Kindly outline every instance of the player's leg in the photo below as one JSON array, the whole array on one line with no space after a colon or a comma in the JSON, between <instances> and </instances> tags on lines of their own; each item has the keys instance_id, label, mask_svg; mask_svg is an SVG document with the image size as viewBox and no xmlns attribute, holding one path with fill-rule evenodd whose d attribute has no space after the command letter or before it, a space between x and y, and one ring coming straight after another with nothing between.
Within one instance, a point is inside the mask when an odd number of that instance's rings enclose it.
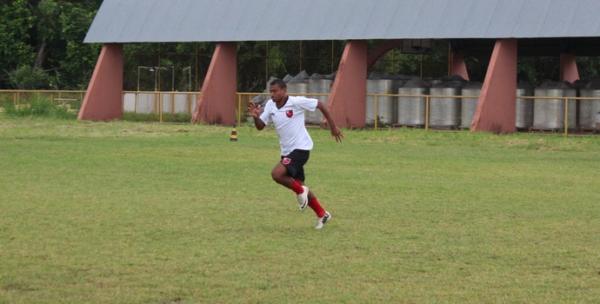
<instances>
[{"instance_id":1,"label":"player's leg","mask_svg":"<svg viewBox=\"0 0 600 304\"><path fill-rule=\"evenodd\" d=\"M311 191L309 189L308 196L308 206L315 212L316 216L320 218L324 216L326 211L323 209L315 194ZM297 167L296 179L304 185L305 178L304 165L303 163L302 166Z\"/></svg>"},{"instance_id":2,"label":"player's leg","mask_svg":"<svg viewBox=\"0 0 600 304\"><path fill-rule=\"evenodd\" d=\"M316 196L312 191L309 191L308 196L308 205L315 213L318 218L322 217L325 215L326 211L322 206Z\"/></svg>"},{"instance_id":3,"label":"player's leg","mask_svg":"<svg viewBox=\"0 0 600 304\"><path fill-rule=\"evenodd\" d=\"M293 177L295 172L293 168L287 167L282 163L279 163L273 168L272 173L272 177L274 181L290 189L296 193L297 200L300 211L303 211L309 203L308 198L309 189L305 186L298 180Z\"/></svg>"},{"instance_id":4,"label":"player's leg","mask_svg":"<svg viewBox=\"0 0 600 304\"><path fill-rule=\"evenodd\" d=\"M288 188L295 192L296 194L300 194L304 192L303 185L288 174L288 170L282 163L278 163L273 169L271 173L273 180L279 184Z\"/></svg>"},{"instance_id":5,"label":"player's leg","mask_svg":"<svg viewBox=\"0 0 600 304\"><path fill-rule=\"evenodd\" d=\"M308 194L308 205L315 213L317 217L317 222L315 228L318 229L322 229L326 223L332 219L332 217L330 213L324 209L314 193L315 192L309 191ZM298 177L303 183L305 179L304 170L303 166L301 166L298 171Z\"/></svg>"}]
</instances>

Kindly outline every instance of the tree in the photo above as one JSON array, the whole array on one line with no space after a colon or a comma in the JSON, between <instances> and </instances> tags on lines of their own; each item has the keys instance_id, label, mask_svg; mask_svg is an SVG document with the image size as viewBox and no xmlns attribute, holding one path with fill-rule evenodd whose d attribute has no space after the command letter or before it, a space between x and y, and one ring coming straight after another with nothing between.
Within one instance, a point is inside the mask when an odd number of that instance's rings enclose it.
<instances>
[{"instance_id":1,"label":"tree","mask_svg":"<svg viewBox=\"0 0 600 304\"><path fill-rule=\"evenodd\" d=\"M33 58L32 48L29 42L30 37L29 33L34 23L34 18L27 6L27 1L24 0L6 1L0 4L0 17L3 21L0 24L0 69L0 86L7 87L9 80L9 73L21 66L32 65L34 56Z\"/></svg>"}]
</instances>

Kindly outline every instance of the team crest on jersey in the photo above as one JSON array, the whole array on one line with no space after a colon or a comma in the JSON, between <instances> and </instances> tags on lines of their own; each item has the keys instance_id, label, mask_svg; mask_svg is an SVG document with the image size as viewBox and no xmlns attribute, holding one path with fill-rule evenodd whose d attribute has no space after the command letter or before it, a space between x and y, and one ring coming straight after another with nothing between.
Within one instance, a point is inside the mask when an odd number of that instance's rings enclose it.
<instances>
[{"instance_id":1,"label":"team crest on jersey","mask_svg":"<svg viewBox=\"0 0 600 304\"><path fill-rule=\"evenodd\" d=\"M286 111L286 115L288 118L292 118L293 116L293 110L288 110Z\"/></svg>"},{"instance_id":2,"label":"team crest on jersey","mask_svg":"<svg viewBox=\"0 0 600 304\"><path fill-rule=\"evenodd\" d=\"M291 164L292 160L289 158L286 157L282 159L282 163L283 165L287 165Z\"/></svg>"}]
</instances>

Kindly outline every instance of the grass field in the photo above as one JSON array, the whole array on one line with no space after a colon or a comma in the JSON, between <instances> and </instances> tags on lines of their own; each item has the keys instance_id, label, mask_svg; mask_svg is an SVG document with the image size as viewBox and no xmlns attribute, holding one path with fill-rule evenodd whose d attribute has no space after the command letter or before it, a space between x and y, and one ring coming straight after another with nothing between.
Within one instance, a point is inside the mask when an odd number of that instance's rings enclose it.
<instances>
[{"instance_id":1,"label":"grass field","mask_svg":"<svg viewBox=\"0 0 600 304\"><path fill-rule=\"evenodd\" d=\"M272 182L269 174L279 155L275 132L240 128L240 142L228 142L229 128L187 125L121 122L92 123L47 119L12 119L0 116L0 303L526 303L599 303L600 291L600 137L571 137L524 134L501 136L463 132L426 132L421 130L347 131L344 144L336 144L324 130L310 130L316 145L307 167L308 183L335 217L322 232L314 230L311 211L297 212L294 195Z\"/></svg>"}]
</instances>

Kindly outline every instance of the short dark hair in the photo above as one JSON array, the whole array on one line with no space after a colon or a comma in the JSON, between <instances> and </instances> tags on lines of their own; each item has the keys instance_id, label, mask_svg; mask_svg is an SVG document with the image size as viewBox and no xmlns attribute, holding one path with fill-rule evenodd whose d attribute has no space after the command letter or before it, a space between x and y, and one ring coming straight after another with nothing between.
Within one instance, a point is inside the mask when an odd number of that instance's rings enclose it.
<instances>
[{"instance_id":1,"label":"short dark hair","mask_svg":"<svg viewBox=\"0 0 600 304\"><path fill-rule=\"evenodd\" d=\"M271 86L276 85L278 85L280 88L285 89L287 88L287 83L280 79L275 79L270 82L270 84Z\"/></svg>"}]
</instances>

